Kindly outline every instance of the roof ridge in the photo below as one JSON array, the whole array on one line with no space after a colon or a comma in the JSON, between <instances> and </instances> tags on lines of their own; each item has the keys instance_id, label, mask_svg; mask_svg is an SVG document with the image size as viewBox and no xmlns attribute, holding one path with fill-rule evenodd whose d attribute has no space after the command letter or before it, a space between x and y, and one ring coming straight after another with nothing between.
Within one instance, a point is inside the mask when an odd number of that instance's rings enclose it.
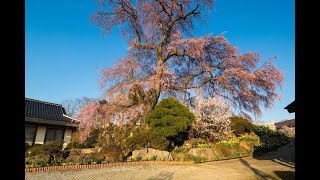
<instances>
[{"instance_id":1,"label":"roof ridge","mask_svg":"<svg viewBox=\"0 0 320 180\"><path fill-rule=\"evenodd\" d=\"M27 100L37 102L48 104L52 105L61 106L63 106L61 104L53 103L45 101L38 100L29 98L25 98L25 100Z\"/></svg>"}]
</instances>

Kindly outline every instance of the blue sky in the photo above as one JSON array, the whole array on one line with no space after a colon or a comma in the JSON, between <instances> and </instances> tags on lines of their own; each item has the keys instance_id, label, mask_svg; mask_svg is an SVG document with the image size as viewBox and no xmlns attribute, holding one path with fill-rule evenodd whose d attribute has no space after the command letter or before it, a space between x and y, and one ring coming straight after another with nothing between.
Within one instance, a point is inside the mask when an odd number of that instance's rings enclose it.
<instances>
[{"instance_id":1,"label":"blue sky","mask_svg":"<svg viewBox=\"0 0 320 180\"><path fill-rule=\"evenodd\" d=\"M36 0L26 0L25 49L25 97L56 103L60 103L65 99L81 97L100 97L104 91L98 88L100 76L96 68L112 67L118 58L125 56L128 46L126 41L121 39L118 29L102 37L99 28L89 21L89 16L97 10L96 0L48 0L44 1ZM295 99L295 59L294 0L289 0L217 0L214 10L206 19L206 24L196 27L194 35L199 36L209 33L217 34L224 32L230 43L239 47L242 52L250 51L261 53L263 60L273 56L277 56L276 65L285 73L285 81L282 89L278 91L282 96L281 101L276 101L272 109L263 110L263 115L259 119L267 122L272 120L279 121L294 118L295 114L290 114L283 108Z\"/></svg>"}]
</instances>

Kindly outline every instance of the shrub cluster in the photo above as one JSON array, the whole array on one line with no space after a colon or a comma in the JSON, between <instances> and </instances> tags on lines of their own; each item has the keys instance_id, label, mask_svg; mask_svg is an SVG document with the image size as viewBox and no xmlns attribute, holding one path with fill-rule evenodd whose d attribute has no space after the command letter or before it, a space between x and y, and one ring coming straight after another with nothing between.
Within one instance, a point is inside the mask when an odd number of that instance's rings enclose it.
<instances>
[{"instance_id":1,"label":"shrub cluster","mask_svg":"<svg viewBox=\"0 0 320 180\"><path fill-rule=\"evenodd\" d=\"M97 142L98 138L98 137L100 133L99 129L94 129L84 143L80 143L79 138L79 133L78 131L74 131L72 134L70 141L70 142L67 146L67 148L90 148L94 147Z\"/></svg>"},{"instance_id":2,"label":"shrub cluster","mask_svg":"<svg viewBox=\"0 0 320 180\"><path fill-rule=\"evenodd\" d=\"M249 120L239 116L232 116L234 117L230 117L231 125L231 129L236 136L238 137L242 135L242 134L249 133L252 131L253 125Z\"/></svg>"},{"instance_id":3,"label":"shrub cluster","mask_svg":"<svg viewBox=\"0 0 320 180\"><path fill-rule=\"evenodd\" d=\"M169 141L164 137L159 135L152 131L147 129L138 128L133 132L132 132L131 136L128 137L124 143L125 147L129 148L133 151L135 149L151 148L159 150L167 150L169 146Z\"/></svg>"},{"instance_id":4,"label":"shrub cluster","mask_svg":"<svg viewBox=\"0 0 320 180\"><path fill-rule=\"evenodd\" d=\"M260 155L260 154L276 150L282 146L286 144L290 141L290 138L285 135L285 134L281 132L276 130L277 131L272 130L266 126L260 125L254 125L253 129L252 129L255 134L258 135L261 141L261 145L256 147L255 146L254 155Z\"/></svg>"}]
</instances>

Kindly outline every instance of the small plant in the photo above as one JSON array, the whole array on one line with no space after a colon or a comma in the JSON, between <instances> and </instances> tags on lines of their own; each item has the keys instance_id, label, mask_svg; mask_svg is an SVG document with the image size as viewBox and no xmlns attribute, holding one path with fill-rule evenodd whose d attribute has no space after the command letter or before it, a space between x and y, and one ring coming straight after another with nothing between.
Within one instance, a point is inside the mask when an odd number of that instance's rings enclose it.
<instances>
[{"instance_id":1,"label":"small plant","mask_svg":"<svg viewBox=\"0 0 320 180\"><path fill-rule=\"evenodd\" d=\"M82 164L101 164L104 160L104 158L100 158L98 157L94 154L92 155L91 155L87 157L86 157L82 160Z\"/></svg>"},{"instance_id":2,"label":"small plant","mask_svg":"<svg viewBox=\"0 0 320 180\"><path fill-rule=\"evenodd\" d=\"M231 153L230 158L238 158L242 156L240 152L236 152L232 154Z\"/></svg>"},{"instance_id":3,"label":"small plant","mask_svg":"<svg viewBox=\"0 0 320 180\"><path fill-rule=\"evenodd\" d=\"M199 148L210 148L214 147L210 144L205 143L202 143L198 144L194 147Z\"/></svg>"},{"instance_id":4,"label":"small plant","mask_svg":"<svg viewBox=\"0 0 320 180\"><path fill-rule=\"evenodd\" d=\"M188 145L192 147L190 148L211 148L213 146L212 143L207 140L199 138L193 138L189 140L184 143L184 147L185 146L188 144L190 144Z\"/></svg>"},{"instance_id":5,"label":"small plant","mask_svg":"<svg viewBox=\"0 0 320 180\"><path fill-rule=\"evenodd\" d=\"M188 149L187 148L179 147L176 146L173 150L174 153L184 153L188 152Z\"/></svg>"},{"instance_id":6,"label":"small plant","mask_svg":"<svg viewBox=\"0 0 320 180\"><path fill-rule=\"evenodd\" d=\"M66 164L66 160L62 158L56 158L55 160L51 162L51 165L58 165L59 166L64 164L65 162Z\"/></svg>"},{"instance_id":7,"label":"small plant","mask_svg":"<svg viewBox=\"0 0 320 180\"><path fill-rule=\"evenodd\" d=\"M141 161L142 159L142 157L140 156L138 156L133 160L137 161Z\"/></svg>"},{"instance_id":8,"label":"small plant","mask_svg":"<svg viewBox=\"0 0 320 180\"><path fill-rule=\"evenodd\" d=\"M70 155L70 156L66 158L66 163L73 165L76 164L81 164L82 160L80 156Z\"/></svg>"},{"instance_id":9,"label":"small plant","mask_svg":"<svg viewBox=\"0 0 320 180\"><path fill-rule=\"evenodd\" d=\"M247 142L252 145L256 146L260 145L260 140L259 135L258 137L255 133L251 132L250 134L245 134L239 137L238 136L239 141L243 141Z\"/></svg>"},{"instance_id":10,"label":"small plant","mask_svg":"<svg viewBox=\"0 0 320 180\"><path fill-rule=\"evenodd\" d=\"M151 161L155 161L157 158L157 156L155 155L150 158Z\"/></svg>"},{"instance_id":11,"label":"small plant","mask_svg":"<svg viewBox=\"0 0 320 180\"><path fill-rule=\"evenodd\" d=\"M45 167L47 165L47 161L43 160L38 160L40 161L36 161L33 165L35 167Z\"/></svg>"},{"instance_id":12,"label":"small plant","mask_svg":"<svg viewBox=\"0 0 320 180\"><path fill-rule=\"evenodd\" d=\"M232 147L238 147L239 146L239 142L237 139L236 141L230 140L223 140L221 141L215 144L219 146Z\"/></svg>"},{"instance_id":13,"label":"small plant","mask_svg":"<svg viewBox=\"0 0 320 180\"><path fill-rule=\"evenodd\" d=\"M30 160L26 160L25 163L27 165L32 165L32 161Z\"/></svg>"},{"instance_id":14,"label":"small plant","mask_svg":"<svg viewBox=\"0 0 320 180\"><path fill-rule=\"evenodd\" d=\"M47 165L49 161L50 157L49 155L45 154L39 154L37 155L36 155L28 157L25 158L25 164L29 166L27 167L42 167Z\"/></svg>"},{"instance_id":15,"label":"small plant","mask_svg":"<svg viewBox=\"0 0 320 180\"><path fill-rule=\"evenodd\" d=\"M197 163L204 162L206 162L208 159L205 157L198 157L191 155L187 154L186 160L193 161Z\"/></svg>"}]
</instances>

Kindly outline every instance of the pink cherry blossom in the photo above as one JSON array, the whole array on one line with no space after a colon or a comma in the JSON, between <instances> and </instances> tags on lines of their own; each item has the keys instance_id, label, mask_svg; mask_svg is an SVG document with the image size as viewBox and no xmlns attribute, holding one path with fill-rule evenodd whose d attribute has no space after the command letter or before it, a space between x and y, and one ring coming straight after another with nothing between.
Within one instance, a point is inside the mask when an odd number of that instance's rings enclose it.
<instances>
[{"instance_id":1,"label":"pink cherry blossom","mask_svg":"<svg viewBox=\"0 0 320 180\"><path fill-rule=\"evenodd\" d=\"M133 112L144 110L144 115L153 108L161 95L178 97L183 103L188 103L196 93L196 89L201 90L201 96L206 98L219 97L241 111L252 112L257 115L261 115L261 106L268 108L272 107L273 102L280 97L276 92L277 88L282 86L284 78L283 74L273 63L274 58L262 61L259 53L253 52L240 53L237 47L230 44L223 34L209 34L199 37L195 37L192 32L196 22L203 21L202 16L212 11L215 0L138 0L134 1L128 0L98 0L99 10L91 16L91 20L105 33L109 33L114 27L120 27L122 36L127 40L130 47L126 56L120 59L114 67L100 70L102 76L100 84L105 90L105 99L112 104L107 111L115 116L116 114L124 111L133 114L132 116L119 116L120 124L134 121L138 113ZM118 93L126 95L129 91L133 84L139 84L149 96L144 97L151 102L147 105L136 107L137 105L132 106L129 101L121 99L121 102L128 101L123 105L119 105ZM78 116L84 124L90 124L88 119L90 115ZM83 111L90 114L97 111L93 110ZM106 116L108 123L113 116ZM262 66L258 66L261 62L264 62ZM90 106L91 108L96 108L96 106Z\"/></svg>"}]
</instances>

